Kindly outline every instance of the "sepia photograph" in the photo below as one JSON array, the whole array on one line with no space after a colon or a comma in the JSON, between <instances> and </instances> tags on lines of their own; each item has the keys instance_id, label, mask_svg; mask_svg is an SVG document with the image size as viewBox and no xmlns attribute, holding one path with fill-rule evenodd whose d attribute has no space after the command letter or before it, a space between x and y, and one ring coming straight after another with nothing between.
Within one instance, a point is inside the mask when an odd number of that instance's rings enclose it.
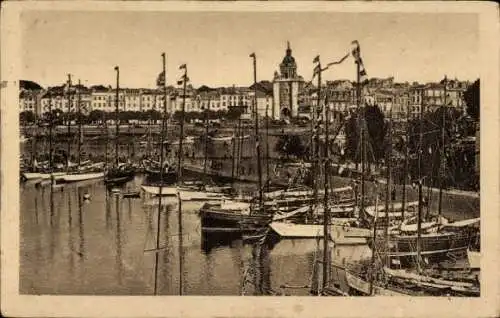
<instances>
[{"instance_id":1,"label":"sepia photograph","mask_svg":"<svg viewBox=\"0 0 500 318\"><path fill-rule=\"evenodd\" d=\"M306 302L329 299L329 309L341 300L358 301L374 295L408 304L413 299L445 300L468 301L484 305L485 284L499 286L485 269L485 252L491 244L491 260L497 259L498 193L498 19L492 6L422 6L422 11L404 5L377 10L372 6L298 2L294 4L143 3L144 7L103 1L92 7L65 2L9 5L1 13L9 18L2 27L5 46L2 61L2 162L2 306L20 314L20 304L7 303L10 291L33 302L46 296L72 296L74 302L41 311L21 311L33 315L73 316L79 297L106 307L106 296L214 296L188 306L200 307L195 315L214 316L216 308L204 310L210 303L226 296L271 296L283 304L284 316L332 316ZM100 316L149 315L145 308L124 309L163 299L154 297L120 298ZM259 311L258 305L219 303L227 307L221 316L275 316L279 311ZM386 306L373 316L411 315ZM176 308L158 315L187 316L189 307ZM494 51L490 68L484 58L487 45ZM370 316L360 307L343 316ZM171 297L160 306L178 301ZM487 315L500 310L488 307Z\"/></svg>"}]
</instances>

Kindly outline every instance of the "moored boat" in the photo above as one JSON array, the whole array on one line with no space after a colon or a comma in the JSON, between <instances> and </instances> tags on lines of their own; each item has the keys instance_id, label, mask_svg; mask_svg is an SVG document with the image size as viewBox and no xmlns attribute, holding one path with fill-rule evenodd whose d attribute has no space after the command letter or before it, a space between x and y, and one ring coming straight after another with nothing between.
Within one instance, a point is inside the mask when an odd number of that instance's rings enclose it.
<instances>
[{"instance_id":1,"label":"moored boat","mask_svg":"<svg viewBox=\"0 0 500 318\"><path fill-rule=\"evenodd\" d=\"M240 232L262 229L268 225L272 217L270 214L262 214L252 211L252 207L249 203L233 201L223 201L219 203L206 203L201 207L200 212L202 230L207 231Z\"/></svg>"}]
</instances>

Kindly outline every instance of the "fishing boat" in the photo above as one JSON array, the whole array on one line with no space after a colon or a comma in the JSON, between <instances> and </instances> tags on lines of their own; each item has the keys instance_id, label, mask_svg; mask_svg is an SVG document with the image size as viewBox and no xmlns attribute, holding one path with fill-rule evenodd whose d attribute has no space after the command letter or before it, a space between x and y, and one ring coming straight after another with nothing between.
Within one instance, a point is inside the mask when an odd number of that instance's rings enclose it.
<instances>
[{"instance_id":1,"label":"fishing boat","mask_svg":"<svg viewBox=\"0 0 500 318\"><path fill-rule=\"evenodd\" d=\"M174 184L178 181L177 175L177 169L166 161L163 164L163 171L162 171L160 163L156 161L150 159L146 159L142 161L142 163L144 168L144 172L146 177L146 182L153 183L161 181L164 185Z\"/></svg>"},{"instance_id":2,"label":"fishing boat","mask_svg":"<svg viewBox=\"0 0 500 318\"><path fill-rule=\"evenodd\" d=\"M224 200L219 203L206 203L201 207L200 212L202 230L206 231L229 232L242 232L266 227L271 220L272 216L268 214L255 213L249 203Z\"/></svg>"},{"instance_id":3,"label":"fishing boat","mask_svg":"<svg viewBox=\"0 0 500 318\"><path fill-rule=\"evenodd\" d=\"M247 139L251 136L250 135L240 136L229 135L231 136L209 136L210 139L215 142L229 142L235 139Z\"/></svg>"},{"instance_id":4,"label":"fishing boat","mask_svg":"<svg viewBox=\"0 0 500 318\"><path fill-rule=\"evenodd\" d=\"M255 108L254 117L255 121L256 155L257 159L258 191L258 196L254 202L223 201L218 203L205 203L200 210L200 214L202 229L206 231L234 232L243 234L247 234L255 231L259 231L266 227L271 222L272 218L271 211L267 210L264 204L264 193L263 189L260 144L258 141L259 135L258 114ZM256 56L252 54L254 65L254 84L256 88ZM256 105L256 93L254 97L254 105ZM235 149L233 146L233 159L235 156ZM241 116L238 124L241 126ZM242 150L240 146L238 153Z\"/></svg>"},{"instance_id":5,"label":"fishing boat","mask_svg":"<svg viewBox=\"0 0 500 318\"><path fill-rule=\"evenodd\" d=\"M430 218L425 218L422 214L424 205L423 198L423 183L420 171L421 159L421 151L418 154L419 174L418 179L418 189L419 195L417 216L412 218L408 218L401 223L399 227L392 228L386 239L377 240L380 244L384 244L386 248L380 248L371 241L370 246L374 249L380 250L381 254L391 261L390 265L394 264L401 268L416 268L420 271L422 264L432 265L452 257L452 255L465 254L471 243L475 241L479 235L479 230L477 225L481 221L477 218L455 222L451 222L442 216L442 193L443 187L441 181L439 190L440 192L438 206L438 213ZM444 157L444 131L445 113L443 110L443 123L441 127L442 149ZM423 136L422 110L420 116L419 142L421 145ZM443 169L443 160L441 160L440 168Z\"/></svg>"},{"instance_id":6,"label":"fishing boat","mask_svg":"<svg viewBox=\"0 0 500 318\"><path fill-rule=\"evenodd\" d=\"M182 200L187 201L210 201L227 200L229 196L221 192L213 192L205 191L195 186L181 185L159 185L150 184L146 185L144 184L140 186L144 192L150 195L157 196L174 197L179 195Z\"/></svg>"},{"instance_id":7,"label":"fishing boat","mask_svg":"<svg viewBox=\"0 0 500 318\"><path fill-rule=\"evenodd\" d=\"M47 180L51 179L52 175L56 181L62 179L60 178L68 173L62 171L50 173L51 172L44 172L49 170L48 169L43 169L42 172L23 172L21 178L26 181L36 181Z\"/></svg>"},{"instance_id":8,"label":"fishing boat","mask_svg":"<svg viewBox=\"0 0 500 318\"><path fill-rule=\"evenodd\" d=\"M429 222L421 222L421 234L419 238L417 234L417 224L402 224L400 228L400 233L391 235L389 243L389 248L387 256L391 259L397 259L401 266L411 266L415 261L417 254L416 248L418 239L420 239L421 248L420 254L426 258L427 262L439 261L451 253L464 252L476 241L479 235L479 230L476 228L480 221L479 217L455 222L450 222L443 218Z\"/></svg>"},{"instance_id":9,"label":"fishing boat","mask_svg":"<svg viewBox=\"0 0 500 318\"><path fill-rule=\"evenodd\" d=\"M330 227L331 239L337 244L367 244L367 238L371 235L371 231L368 229L358 227L355 218L337 218L332 220ZM283 222L272 222L269 227L278 235L282 238L322 238L323 236L324 225L320 223L316 224L299 224Z\"/></svg>"},{"instance_id":10,"label":"fishing boat","mask_svg":"<svg viewBox=\"0 0 500 318\"><path fill-rule=\"evenodd\" d=\"M372 206L368 206L363 209L360 216L363 219L370 225L373 221L377 212L378 214L378 218L381 223L385 223L385 218L388 217L390 221L394 220L403 221L403 217L413 216L417 213L416 209L418 208L418 201L409 201L411 202L406 202L404 214L403 216L402 210L403 204L400 202L391 203L390 210L385 213L379 213L381 212L385 212L386 209L384 205Z\"/></svg>"},{"instance_id":11,"label":"fishing boat","mask_svg":"<svg viewBox=\"0 0 500 318\"><path fill-rule=\"evenodd\" d=\"M115 67L116 75L116 85L115 108L115 132L116 130L114 141L115 139L115 161L113 165L106 170L104 182L108 185L114 185L123 184L133 179L135 175L135 170L133 166L129 163L120 163L118 150L119 146L120 126L120 120L119 116L120 112L119 105L119 67L117 66Z\"/></svg>"}]
</instances>

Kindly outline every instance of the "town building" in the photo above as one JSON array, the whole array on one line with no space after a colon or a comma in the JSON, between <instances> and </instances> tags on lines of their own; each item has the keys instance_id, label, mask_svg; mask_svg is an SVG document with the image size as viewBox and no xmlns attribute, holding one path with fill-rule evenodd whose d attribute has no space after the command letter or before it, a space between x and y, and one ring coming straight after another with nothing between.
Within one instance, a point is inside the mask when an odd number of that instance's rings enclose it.
<instances>
[{"instance_id":1,"label":"town building","mask_svg":"<svg viewBox=\"0 0 500 318\"><path fill-rule=\"evenodd\" d=\"M34 82L21 80L19 86L19 112L30 111L37 115L41 114L41 98L44 92L43 88L38 84Z\"/></svg>"},{"instance_id":2,"label":"town building","mask_svg":"<svg viewBox=\"0 0 500 318\"><path fill-rule=\"evenodd\" d=\"M280 73L276 72L275 73L273 81L273 102L272 117L275 119L287 119L298 116L298 97L304 85L304 81L302 77L297 74L297 63L292 55L292 51L290 47L290 43L288 41L286 54L280 65Z\"/></svg>"}]
</instances>

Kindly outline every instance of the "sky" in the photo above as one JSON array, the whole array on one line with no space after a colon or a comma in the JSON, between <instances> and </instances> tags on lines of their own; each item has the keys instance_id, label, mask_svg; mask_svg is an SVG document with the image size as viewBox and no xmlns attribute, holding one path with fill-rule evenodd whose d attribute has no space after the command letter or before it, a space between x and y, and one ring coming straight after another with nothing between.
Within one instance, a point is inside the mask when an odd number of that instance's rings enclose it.
<instances>
[{"instance_id":1,"label":"sky","mask_svg":"<svg viewBox=\"0 0 500 318\"><path fill-rule=\"evenodd\" d=\"M154 87L156 78L162 67L161 53L165 51L167 58L167 84L175 84L181 74L178 66L186 62L191 83L196 87L203 85L212 86L251 85L253 81L253 64L249 54L255 52L257 56L257 80L271 80L285 54L287 40L291 43L292 53L298 65L298 74L308 81L312 75L314 57L319 54L323 63L337 60L346 54L353 40L359 40L364 64L369 77L394 77L397 82L419 82L438 81L445 76L462 80L475 80L479 75L479 35L477 14L459 13L360 13L338 12L197 12L55 11L24 11L21 16L22 34L22 79L35 81L44 87L58 85L65 81L69 72L75 81L80 79L84 85L115 85L115 65L120 66L120 87ZM352 58L322 74L325 80L344 79L355 80L355 65Z\"/></svg>"}]
</instances>

